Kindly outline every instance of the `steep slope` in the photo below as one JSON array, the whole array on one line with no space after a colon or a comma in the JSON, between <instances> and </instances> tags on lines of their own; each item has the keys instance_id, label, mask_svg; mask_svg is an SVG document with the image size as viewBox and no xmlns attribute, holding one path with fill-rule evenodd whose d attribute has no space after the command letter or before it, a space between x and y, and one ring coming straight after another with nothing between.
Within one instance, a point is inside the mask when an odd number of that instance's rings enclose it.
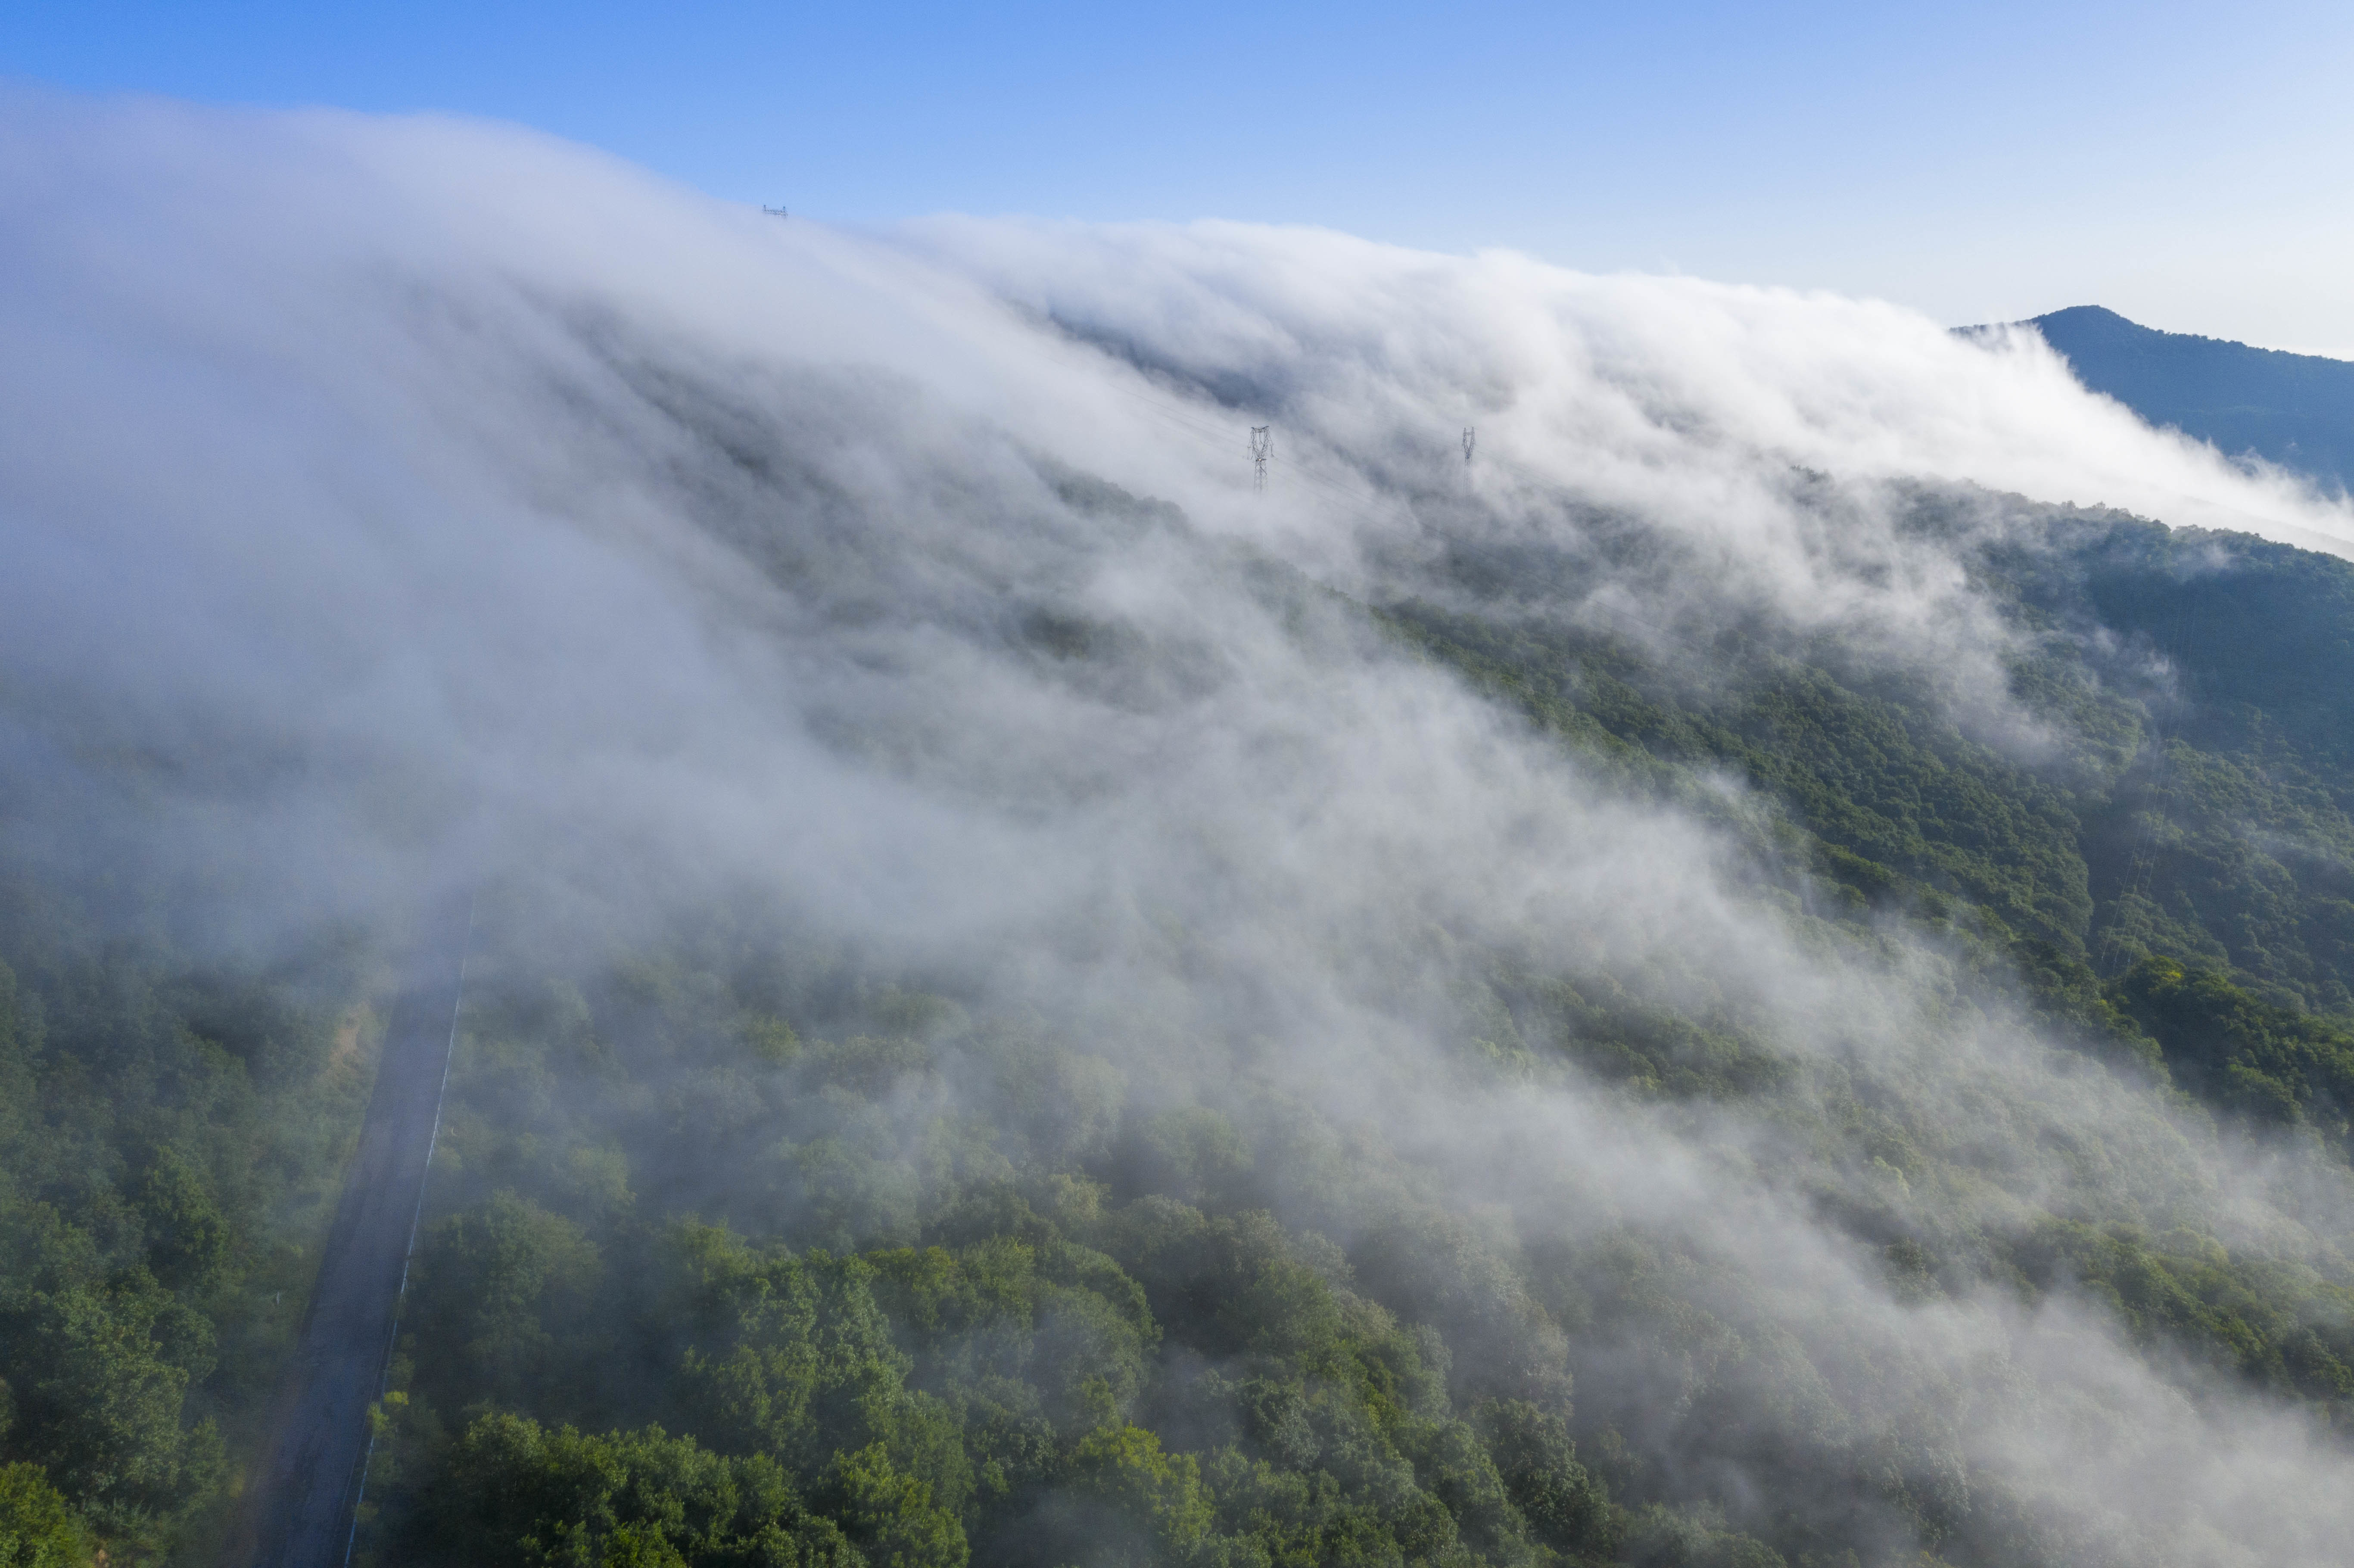
<instances>
[{"instance_id":1,"label":"steep slope","mask_svg":"<svg viewBox=\"0 0 2354 1568\"><path fill-rule=\"evenodd\" d=\"M2116 398L2156 425L2179 429L2234 456L2250 452L2340 491L2354 482L2354 363L2260 348L2221 340L2146 328L2099 306L2077 306L2037 317L2029 322L2059 352L2088 387Z\"/></svg>"},{"instance_id":2,"label":"steep slope","mask_svg":"<svg viewBox=\"0 0 2354 1568\"><path fill-rule=\"evenodd\" d=\"M2120 514L2034 507L2009 498L2010 529L1979 542L1972 569L2020 632L2008 666L2012 691L2041 731L2033 748L1959 722L1933 678L1864 665L1837 642L1791 643L1729 629L1702 641L1665 641L1576 623L1527 586L1575 576L1575 563L1548 553L1452 550L1430 596L1396 598L1381 613L1408 641L1464 672L1584 754L1652 789L1690 793L1708 770L1731 771L1788 813L1759 837L1848 900L1813 905L1836 919L1885 913L1947 930L1991 968L2018 974L2052 1022L2137 1050L2135 1018L2154 1031L2184 1085L2222 1110L2309 1126L2342 1151L2349 1136L2344 1033L2354 1016L2354 804L2345 692L2354 681L2354 564L2247 536L2169 529ZM2252 1039L2279 1029L2311 1044L2271 1052L2281 1077L2258 1083L2206 1059L2234 1031ZM2147 986L2190 966L2209 1023L2151 1025ZM1991 499L1914 492L1914 525L1935 531ZM2274 1022L2226 1026L2214 1012L2227 994L2243 1016Z\"/></svg>"},{"instance_id":3,"label":"steep slope","mask_svg":"<svg viewBox=\"0 0 2354 1568\"><path fill-rule=\"evenodd\" d=\"M2334 1564L2354 1470L2354 1168L2347 1161L2345 567L2255 535L2347 536L2354 516L2091 397L2040 344L1976 345L1890 307L1668 279L1585 279L1510 257L1437 258L1298 230L946 224L878 239L739 212L545 139L447 122L206 114L154 105L32 109L0 162L0 517L15 549L0 582L0 950L19 983L0 1026L0 1506L50 1541L94 1531L111 1560L201 1561L252 1468L361 1092L392 942L451 863L482 891L465 1010L357 1546L379 1564L1448 1563L1449 1568Z\"/></svg>"},{"instance_id":4,"label":"steep slope","mask_svg":"<svg viewBox=\"0 0 2354 1568\"><path fill-rule=\"evenodd\" d=\"M1667 768L1726 767L1780 800L1807 831L1812 864L1872 902L1937 912L1966 904L1976 927L2030 955L2115 973L2152 951L2228 967L2292 1006L2353 1011L2354 939L2345 869L2354 859L2348 711L2341 694L2354 680L2354 564L2247 536L2168 528L2120 514L2039 508L2006 501L2016 525L1972 549L1972 572L2018 630L2006 678L2043 734L2032 757L2009 738L1961 724L1929 673L1892 673L1833 641L1778 642L1734 627L1696 641L1662 641L1579 622L1521 591L1500 603L1493 585L1575 577L1577 563L1551 553L1453 548L1442 577L1453 598L1403 597L1384 608L1399 628L1580 742ZM1920 492L1913 497L1914 525L1934 529L1973 499Z\"/></svg>"}]
</instances>

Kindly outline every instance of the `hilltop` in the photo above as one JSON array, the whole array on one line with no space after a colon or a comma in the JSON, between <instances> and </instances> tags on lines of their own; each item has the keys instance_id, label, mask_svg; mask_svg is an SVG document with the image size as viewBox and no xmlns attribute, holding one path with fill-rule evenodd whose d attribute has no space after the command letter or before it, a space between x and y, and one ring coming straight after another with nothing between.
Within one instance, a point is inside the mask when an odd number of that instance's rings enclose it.
<instances>
[{"instance_id":1,"label":"hilltop","mask_svg":"<svg viewBox=\"0 0 2354 1568\"><path fill-rule=\"evenodd\" d=\"M2354 471L2354 363L2145 327L2100 306L2083 305L2052 312L2019 324L2032 326L2067 360L2085 387L2120 400L2154 425L2174 428L2212 443L2228 456L2254 455L2315 479L2327 490L2345 490Z\"/></svg>"}]
</instances>

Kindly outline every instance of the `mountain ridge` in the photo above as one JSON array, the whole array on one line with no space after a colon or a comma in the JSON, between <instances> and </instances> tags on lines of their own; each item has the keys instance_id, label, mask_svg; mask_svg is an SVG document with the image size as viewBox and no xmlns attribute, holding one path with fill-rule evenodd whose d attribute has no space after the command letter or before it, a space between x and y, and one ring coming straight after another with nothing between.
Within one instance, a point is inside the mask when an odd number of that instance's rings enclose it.
<instances>
[{"instance_id":1,"label":"mountain ridge","mask_svg":"<svg viewBox=\"0 0 2354 1568\"><path fill-rule=\"evenodd\" d=\"M2066 360L2085 387L2121 401L2153 425L2172 428L2211 443L2229 457L2253 456L2311 478L2327 491L2345 492L2354 472L2354 363L2144 326L2100 305L2071 306L2009 325L2032 328ZM1975 336L1990 330L1976 326L1964 331Z\"/></svg>"}]
</instances>

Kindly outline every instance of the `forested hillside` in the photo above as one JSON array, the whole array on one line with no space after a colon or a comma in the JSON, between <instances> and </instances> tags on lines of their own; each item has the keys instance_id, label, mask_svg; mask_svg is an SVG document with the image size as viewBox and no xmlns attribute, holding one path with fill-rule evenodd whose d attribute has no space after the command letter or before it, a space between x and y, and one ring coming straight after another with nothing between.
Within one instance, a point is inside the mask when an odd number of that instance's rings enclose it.
<instances>
[{"instance_id":1,"label":"forested hillside","mask_svg":"<svg viewBox=\"0 0 2354 1568\"><path fill-rule=\"evenodd\" d=\"M659 1539L691 1561L1772 1563L1840 1561L1859 1510L1889 1512L1950 1564L2075 1560L2088 1543L2052 1538L1935 1429L1872 1429L1826 1404L1797 1443L1724 1417L1806 1360L1804 1346L1745 1334L1738 1285L1634 1227L1565 1241L1431 1202L1414 1160L1266 1082L1180 1107L1082 1041L840 968L719 922L577 988L510 964L478 992L398 1393L383 1416L394 1457L366 1535L377 1563L487 1561L510 1542L622 1557ZM2168 1078L2229 1124L2308 1129L2344 1161L2354 1100L2354 1016L2345 1006L2341 720L2323 694L2352 628L2346 564L2247 539L2175 533L2118 514L2046 513L1981 561L1986 585L2032 633L2014 676L2053 735L2032 765L1963 731L1927 693L1860 673L1837 647L1667 646L1575 630L1543 614L1545 563L1462 554L1447 568L1470 609L1402 599L1376 617L1637 789L1692 798L1708 774L1735 771L1786 814L1752 820L1755 892L1822 942L1869 949L1887 917L1950 941L1965 970L2017 989L2096 1070ZM1650 1105L1755 1104L1826 1171L1802 1179L1912 1295L2089 1288L2162 1366L2182 1358L2354 1422L2354 1273L2220 1244L2163 1205L2016 1189L1998 1218L1960 1195L2006 1182L1915 1083L1782 1049L1734 1004L1549 973L1499 951L1475 959L1457 1071L1487 1085L1592 1072ZM1663 1419L1680 1428L1680 1466L1734 1465L1765 1491L1733 1527L1705 1488L1645 1457Z\"/></svg>"},{"instance_id":2,"label":"forested hillside","mask_svg":"<svg viewBox=\"0 0 2354 1568\"><path fill-rule=\"evenodd\" d=\"M334 944L293 972L199 962L154 924L142 936L111 932L93 910L142 884L135 869L95 886L41 874L15 855L0 873L0 1560L14 1564L80 1563L102 1542L111 1561L207 1561L217 1545L235 1489L274 1394L308 1296L316 1248L368 1086L374 1042L356 953Z\"/></svg>"},{"instance_id":3,"label":"forested hillside","mask_svg":"<svg viewBox=\"0 0 2354 1568\"><path fill-rule=\"evenodd\" d=\"M1069 1568L1436 1564L1467 1568L2324 1568L2343 1559L2354 1417L2354 566L2217 524L2314 541L2354 535L2342 506L2122 418L2031 344L1976 344L1886 304L1415 253L1310 231L941 223L881 238L734 210L573 148L481 125L60 106L0 164L0 520L13 548L0 584L0 1568L256 1567L235 1523L285 1477L265 1469L293 1349L369 1422L352 1559L381 1568ZM341 1185L386 1052L414 1091L368 1138L430 1159L422 1200L368 1186L371 1271L415 1228L392 1338L309 1307ZM308 1521L345 1537L345 1467L291 1464ZM435 1017L411 1029L394 979L431 969Z\"/></svg>"},{"instance_id":4,"label":"forested hillside","mask_svg":"<svg viewBox=\"0 0 2354 1568\"><path fill-rule=\"evenodd\" d=\"M1793 651L1732 629L1700 645L1582 629L1527 609L1531 584L1575 574L1576 563L1458 552L1449 569L1458 585L1512 584L1514 612L1501 619L1405 599L1382 609L1400 632L1577 745L1664 789L1696 768L1728 768L1787 805L1811 868L1855 903L1959 925L2003 950L2065 1016L2108 1021L2094 991L2141 960L2159 955L2214 969L2281 1007L2341 1014L2354 1008L2354 564L2245 536L2174 529L2113 513L2048 512L2037 534L1988 545L1975 561L1978 582L2024 631L2009 672L2014 693L2047 731L2032 760L1999 737L1969 735L1933 685L1893 680L1835 645ZM1917 525L1939 528L1941 506L1924 502Z\"/></svg>"},{"instance_id":5,"label":"forested hillside","mask_svg":"<svg viewBox=\"0 0 2354 1568\"><path fill-rule=\"evenodd\" d=\"M1735 1563L1826 1561L1859 1507L1892 1511L1952 1564L2068 1558L1928 1432L1870 1431L1825 1409L1805 1445L1760 1447L1705 1412L1805 1351L1749 1338L1695 1259L1624 1225L1571 1241L1505 1227L1427 1192L1418 1160L1267 1080L1192 1103L1042 1020L980 1013L739 912L579 976L493 938L480 959L362 1540L371 1562L982 1563L1437 1561ZM1779 810L1724 819L1750 844L1752 892L1819 942L1869 950L1890 918L1950 944L1964 971L2017 990L2096 1071L2158 1074L2231 1124L2306 1130L2345 1160L2354 1093L2342 709L2354 573L2338 560L2098 513L2045 513L1980 557L1984 586L2029 632L2013 679L2051 735L2031 762L1958 726L1928 692L1766 634L1702 646L1584 630L1544 610L1552 562L1462 550L1443 566L1454 603L1404 598L1363 613L1638 793L1705 801L1710 776L1737 775ZM20 874L10 903L6 1160L10 1528L66 1563L102 1537L115 1558L208 1551L302 1299L304 1251L366 1078L356 973L222 976L174 961L168 945L92 943L65 893ZM1710 1009L1673 985L1563 976L1500 949L1470 957L1457 1072L1487 1086L1590 1072L1649 1106L1757 1104L1826 1167L1819 1197L1912 1294L2091 1287L2140 1342L2354 1421L2354 1278L2338 1266L2235 1252L2156 1213L2018 1195L1998 1221L1915 1199L1996 1181L1914 1085L1788 1051L1732 1001ZM1719 1446L1774 1489L1740 1528L1629 1436L1670 1407L1701 1455ZM1626 1374L1632 1345L1682 1386Z\"/></svg>"}]
</instances>

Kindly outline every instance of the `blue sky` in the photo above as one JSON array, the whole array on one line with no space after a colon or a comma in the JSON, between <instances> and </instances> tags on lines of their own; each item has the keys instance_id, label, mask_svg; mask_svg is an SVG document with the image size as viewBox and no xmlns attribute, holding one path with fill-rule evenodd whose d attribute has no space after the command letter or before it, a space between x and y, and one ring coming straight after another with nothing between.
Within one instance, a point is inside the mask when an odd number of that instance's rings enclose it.
<instances>
[{"instance_id":1,"label":"blue sky","mask_svg":"<svg viewBox=\"0 0 2354 1568\"><path fill-rule=\"evenodd\" d=\"M2354 5L1079 5L444 4L12 0L0 18L0 76L78 91L159 93L207 101L452 111L517 121L604 148L718 195L857 225L944 210L1100 218L1221 217L1316 224L1437 249L1512 246L1576 268L1655 270L1893 297L1955 323L2104 302L2153 324L2354 357Z\"/></svg>"}]
</instances>

